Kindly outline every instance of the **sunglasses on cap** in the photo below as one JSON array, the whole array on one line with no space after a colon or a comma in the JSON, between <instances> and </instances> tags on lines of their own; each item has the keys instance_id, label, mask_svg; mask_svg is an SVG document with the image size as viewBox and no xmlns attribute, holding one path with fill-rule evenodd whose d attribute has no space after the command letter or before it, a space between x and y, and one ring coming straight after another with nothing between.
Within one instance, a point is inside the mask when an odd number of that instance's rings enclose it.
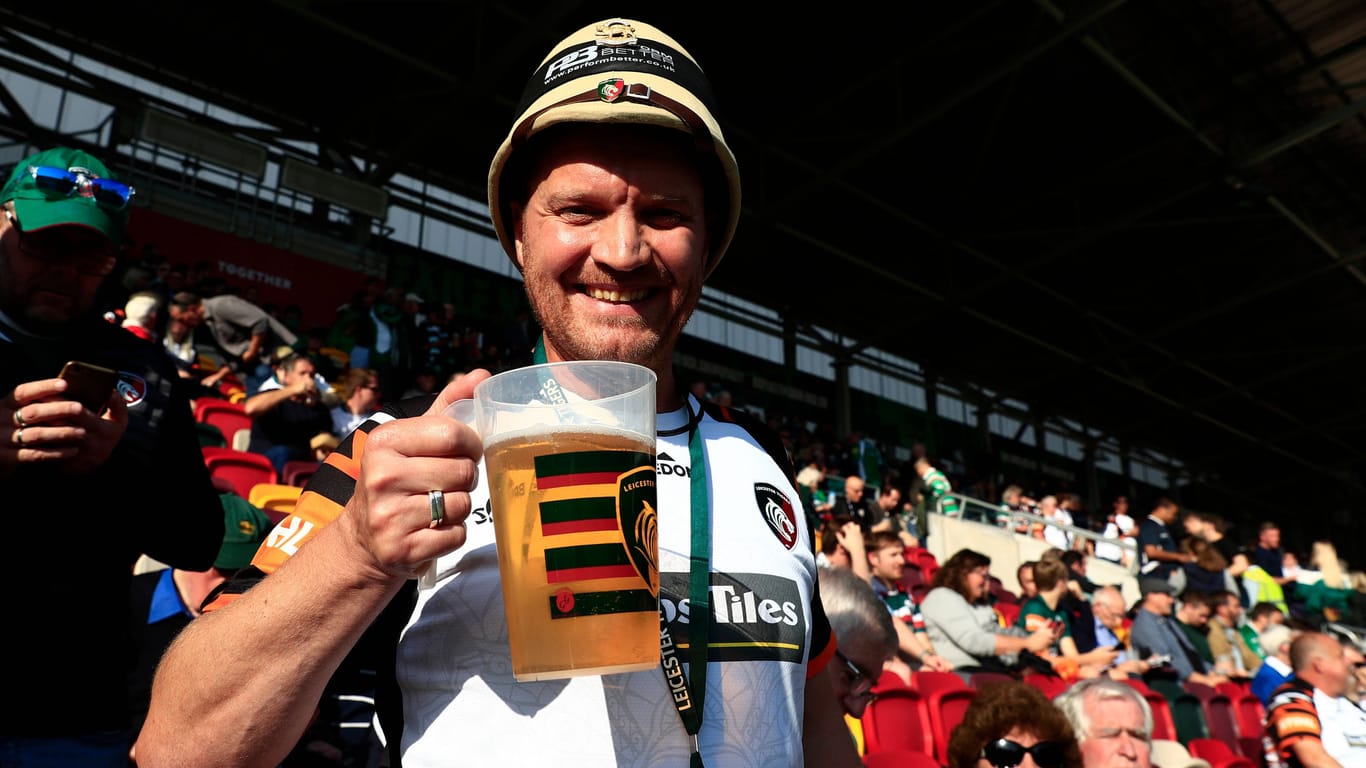
<instances>
[{"instance_id":1,"label":"sunglasses on cap","mask_svg":"<svg viewBox=\"0 0 1366 768\"><path fill-rule=\"evenodd\" d=\"M1064 764L1065 750L1065 743L1060 741L1044 741L1027 748L1012 740L1001 738L986 745L980 754L995 768L1015 768L1021 764L1026 754L1029 754L1040 768L1059 768Z\"/></svg>"},{"instance_id":2,"label":"sunglasses on cap","mask_svg":"<svg viewBox=\"0 0 1366 768\"><path fill-rule=\"evenodd\" d=\"M74 194L89 195L98 205L113 210L119 210L127 206L135 191L132 186L110 179L92 176L88 169L76 167L64 170L59 168L44 166L29 166L28 171L33 178L35 187L47 195L54 197L69 197Z\"/></svg>"}]
</instances>

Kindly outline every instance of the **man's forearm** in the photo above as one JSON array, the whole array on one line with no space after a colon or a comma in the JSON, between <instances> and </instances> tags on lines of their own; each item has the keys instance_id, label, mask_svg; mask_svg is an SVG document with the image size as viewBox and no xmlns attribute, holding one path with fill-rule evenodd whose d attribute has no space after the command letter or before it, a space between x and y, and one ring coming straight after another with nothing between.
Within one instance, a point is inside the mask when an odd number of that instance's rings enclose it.
<instances>
[{"instance_id":1,"label":"man's forearm","mask_svg":"<svg viewBox=\"0 0 1366 768\"><path fill-rule=\"evenodd\" d=\"M359 574L346 555L343 525L333 522L278 570L229 606L193 620L166 652L156 675L150 709L136 748L139 768L183 766L274 766L284 758L306 729L328 681L356 641L402 585L402 580L383 581L370 574Z\"/></svg>"}]
</instances>

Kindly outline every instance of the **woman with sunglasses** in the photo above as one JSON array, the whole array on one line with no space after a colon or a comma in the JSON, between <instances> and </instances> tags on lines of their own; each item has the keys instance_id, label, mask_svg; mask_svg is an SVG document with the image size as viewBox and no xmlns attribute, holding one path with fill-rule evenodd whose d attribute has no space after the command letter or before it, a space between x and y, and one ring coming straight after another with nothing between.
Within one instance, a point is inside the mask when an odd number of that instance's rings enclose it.
<instances>
[{"instance_id":1,"label":"woman with sunglasses","mask_svg":"<svg viewBox=\"0 0 1366 768\"><path fill-rule=\"evenodd\" d=\"M1029 684L1013 681L988 684L981 687L965 711L963 719L953 732L948 745L948 768L1082 768L1081 755L1073 729L1064 714L1041 692Z\"/></svg>"}]
</instances>

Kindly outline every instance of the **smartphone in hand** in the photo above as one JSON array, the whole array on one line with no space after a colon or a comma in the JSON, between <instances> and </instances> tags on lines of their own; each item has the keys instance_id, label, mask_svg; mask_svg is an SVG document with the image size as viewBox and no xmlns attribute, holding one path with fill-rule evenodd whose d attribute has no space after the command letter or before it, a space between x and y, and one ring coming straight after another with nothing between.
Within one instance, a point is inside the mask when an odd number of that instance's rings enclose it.
<instances>
[{"instance_id":1,"label":"smartphone in hand","mask_svg":"<svg viewBox=\"0 0 1366 768\"><path fill-rule=\"evenodd\" d=\"M114 392L118 381L118 373L114 369L74 360L66 363L58 376L69 382L65 395L67 399L78 401L88 410L98 415L104 413L110 395Z\"/></svg>"}]
</instances>

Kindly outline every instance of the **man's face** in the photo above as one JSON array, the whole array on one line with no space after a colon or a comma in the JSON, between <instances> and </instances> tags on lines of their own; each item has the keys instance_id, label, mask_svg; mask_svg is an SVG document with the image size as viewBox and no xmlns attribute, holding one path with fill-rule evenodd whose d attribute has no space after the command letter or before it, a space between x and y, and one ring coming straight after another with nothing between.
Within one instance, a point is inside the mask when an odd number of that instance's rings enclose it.
<instances>
[{"instance_id":1,"label":"man's face","mask_svg":"<svg viewBox=\"0 0 1366 768\"><path fill-rule=\"evenodd\" d=\"M1136 703L1127 699L1096 700L1089 697L1082 703L1090 722L1090 732L1079 743L1083 766L1087 768L1151 768L1151 749L1150 734L1146 733L1142 711Z\"/></svg>"},{"instance_id":2,"label":"man's face","mask_svg":"<svg viewBox=\"0 0 1366 768\"><path fill-rule=\"evenodd\" d=\"M1151 592L1145 599L1144 604L1147 609L1160 616L1167 616L1171 615L1175 600L1172 596L1162 592Z\"/></svg>"},{"instance_id":3,"label":"man's face","mask_svg":"<svg viewBox=\"0 0 1366 768\"><path fill-rule=\"evenodd\" d=\"M885 546L868 554L870 569L874 576L892 582L899 581L903 575L905 562L903 545L897 544Z\"/></svg>"},{"instance_id":4,"label":"man's face","mask_svg":"<svg viewBox=\"0 0 1366 768\"><path fill-rule=\"evenodd\" d=\"M886 512L895 512L900 505L901 497L900 491L896 489L888 489L879 496L878 501L880 508Z\"/></svg>"},{"instance_id":5,"label":"man's face","mask_svg":"<svg viewBox=\"0 0 1366 768\"><path fill-rule=\"evenodd\" d=\"M302 381L307 381L313 379L316 372L316 368L312 362L306 359L299 359L292 368L286 369L281 383L286 386Z\"/></svg>"},{"instance_id":6,"label":"man's face","mask_svg":"<svg viewBox=\"0 0 1366 768\"><path fill-rule=\"evenodd\" d=\"M1188 602L1183 604L1179 616L1180 620L1184 623L1190 626L1201 630L1207 626L1210 614L1210 608L1206 603Z\"/></svg>"},{"instance_id":7,"label":"man's face","mask_svg":"<svg viewBox=\"0 0 1366 768\"><path fill-rule=\"evenodd\" d=\"M22 233L23 224L7 210L0 217L0 287L0 310L20 321L46 326L65 324L93 309L101 284L116 262L115 250L109 240L94 230L78 226L53 226L37 232Z\"/></svg>"},{"instance_id":8,"label":"man's face","mask_svg":"<svg viewBox=\"0 0 1366 768\"><path fill-rule=\"evenodd\" d=\"M1226 623L1230 626L1237 626L1244 612L1241 602L1236 596L1228 596L1223 604L1224 612L1223 617Z\"/></svg>"},{"instance_id":9,"label":"man's face","mask_svg":"<svg viewBox=\"0 0 1366 768\"><path fill-rule=\"evenodd\" d=\"M1113 631L1122 626L1125 612L1121 597L1106 592L1102 594L1097 594L1093 599L1093 613L1102 625Z\"/></svg>"},{"instance_id":10,"label":"man's face","mask_svg":"<svg viewBox=\"0 0 1366 768\"><path fill-rule=\"evenodd\" d=\"M672 349L701 295L707 247L703 184L695 158L677 143L665 141L658 133L634 127L572 127L550 140L531 169L529 195L525 206L514 206L513 215L517 261L522 270L528 298L545 331L551 359L603 359L629 361L662 371L672 364Z\"/></svg>"},{"instance_id":11,"label":"man's face","mask_svg":"<svg viewBox=\"0 0 1366 768\"><path fill-rule=\"evenodd\" d=\"M840 641L838 655L826 667L832 686L846 713L855 718L861 718L872 697L872 688L881 674L886 659L871 640L861 634Z\"/></svg>"},{"instance_id":12,"label":"man's face","mask_svg":"<svg viewBox=\"0 0 1366 768\"><path fill-rule=\"evenodd\" d=\"M1037 594L1032 567L1026 567L1020 569L1017 575L1021 590L1021 595L1028 597L1032 597Z\"/></svg>"},{"instance_id":13,"label":"man's face","mask_svg":"<svg viewBox=\"0 0 1366 768\"><path fill-rule=\"evenodd\" d=\"M1278 528L1270 528L1261 532L1259 537L1261 546L1268 549L1275 549L1280 547L1280 532Z\"/></svg>"},{"instance_id":14,"label":"man's face","mask_svg":"<svg viewBox=\"0 0 1366 768\"><path fill-rule=\"evenodd\" d=\"M845 487L845 494L850 502L857 502L861 500L864 494L865 486L862 480L856 477L852 477L846 480Z\"/></svg>"},{"instance_id":15,"label":"man's face","mask_svg":"<svg viewBox=\"0 0 1366 768\"><path fill-rule=\"evenodd\" d=\"M1315 685L1331 696L1341 696L1345 694L1348 680L1351 675L1351 667L1344 653L1341 643L1333 638L1328 638L1323 643L1321 657L1316 660L1315 665L1320 680Z\"/></svg>"}]
</instances>

